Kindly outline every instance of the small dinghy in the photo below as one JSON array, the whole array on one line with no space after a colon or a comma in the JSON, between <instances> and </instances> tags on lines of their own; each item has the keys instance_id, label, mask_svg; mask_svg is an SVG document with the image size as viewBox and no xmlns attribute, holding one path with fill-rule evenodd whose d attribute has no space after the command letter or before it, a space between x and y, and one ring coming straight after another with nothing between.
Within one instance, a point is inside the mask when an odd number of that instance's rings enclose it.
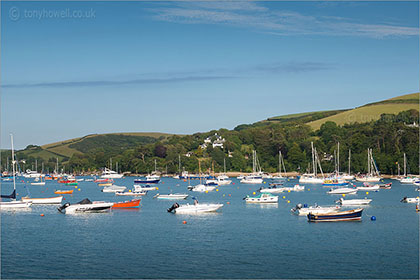
<instances>
[{"instance_id":1,"label":"small dinghy","mask_svg":"<svg viewBox=\"0 0 420 280\"><path fill-rule=\"evenodd\" d=\"M73 190L57 190L53 193L58 194L72 194L73 192Z\"/></svg>"},{"instance_id":2,"label":"small dinghy","mask_svg":"<svg viewBox=\"0 0 420 280\"><path fill-rule=\"evenodd\" d=\"M140 203L141 199L133 199L133 200L121 202L114 203L114 205L110 208L115 209L132 208L138 208L140 207Z\"/></svg>"},{"instance_id":3,"label":"small dinghy","mask_svg":"<svg viewBox=\"0 0 420 280\"><path fill-rule=\"evenodd\" d=\"M360 186L355 189L359 190L374 191L381 189L380 188L379 184L372 185L365 182L363 185L364 186Z\"/></svg>"},{"instance_id":4,"label":"small dinghy","mask_svg":"<svg viewBox=\"0 0 420 280\"><path fill-rule=\"evenodd\" d=\"M368 198L362 199L356 199L344 200L343 198L339 198L341 199L336 202L344 206L349 205L353 206L358 205L368 205L373 200L371 199L366 199Z\"/></svg>"},{"instance_id":5,"label":"small dinghy","mask_svg":"<svg viewBox=\"0 0 420 280\"><path fill-rule=\"evenodd\" d=\"M127 189L125 188L127 187L123 186L111 185L113 186L103 187L105 188L101 191L104 192L108 192L108 193L112 192L114 193L118 192L122 192Z\"/></svg>"},{"instance_id":6,"label":"small dinghy","mask_svg":"<svg viewBox=\"0 0 420 280\"><path fill-rule=\"evenodd\" d=\"M158 194L153 197L153 198L169 200L186 199L188 196L188 194L166 194L168 195L160 194L158 192Z\"/></svg>"},{"instance_id":7,"label":"small dinghy","mask_svg":"<svg viewBox=\"0 0 420 280\"><path fill-rule=\"evenodd\" d=\"M278 201L278 196L273 195L270 193L260 193L259 195L252 197L248 195L243 199L248 203L277 203Z\"/></svg>"},{"instance_id":8,"label":"small dinghy","mask_svg":"<svg viewBox=\"0 0 420 280\"><path fill-rule=\"evenodd\" d=\"M386 184L378 184L381 189L391 189L392 183L393 182Z\"/></svg>"},{"instance_id":9,"label":"small dinghy","mask_svg":"<svg viewBox=\"0 0 420 280\"><path fill-rule=\"evenodd\" d=\"M134 185L134 189L136 192L145 191L152 191L157 190L157 187L148 185L144 186L140 185Z\"/></svg>"},{"instance_id":10,"label":"small dinghy","mask_svg":"<svg viewBox=\"0 0 420 280\"><path fill-rule=\"evenodd\" d=\"M216 189L217 185L209 184L200 184L193 187L191 186L187 188L190 190L196 192L203 192L214 191L212 190Z\"/></svg>"},{"instance_id":11,"label":"small dinghy","mask_svg":"<svg viewBox=\"0 0 420 280\"><path fill-rule=\"evenodd\" d=\"M413 198L404 197L400 202L409 203L418 203L419 201L419 197Z\"/></svg>"},{"instance_id":12,"label":"small dinghy","mask_svg":"<svg viewBox=\"0 0 420 280\"><path fill-rule=\"evenodd\" d=\"M357 189L349 188L338 188L334 189L330 189L327 193L328 194L356 194L358 190Z\"/></svg>"},{"instance_id":13,"label":"small dinghy","mask_svg":"<svg viewBox=\"0 0 420 280\"><path fill-rule=\"evenodd\" d=\"M108 187L113 185L113 183L99 183L98 186L101 187Z\"/></svg>"},{"instance_id":14,"label":"small dinghy","mask_svg":"<svg viewBox=\"0 0 420 280\"><path fill-rule=\"evenodd\" d=\"M328 213L322 214L317 214L311 213L307 214L308 222L326 222L347 221L360 221L362 216L363 208L357 208L359 209L355 209L344 211L336 211Z\"/></svg>"},{"instance_id":15,"label":"small dinghy","mask_svg":"<svg viewBox=\"0 0 420 280\"><path fill-rule=\"evenodd\" d=\"M147 191L130 191L128 192L115 192L115 195L118 196L143 196L147 194Z\"/></svg>"},{"instance_id":16,"label":"small dinghy","mask_svg":"<svg viewBox=\"0 0 420 280\"><path fill-rule=\"evenodd\" d=\"M106 202L100 201L96 201L92 202L87 198L75 204L66 203L63 205L57 208L59 212L63 213L64 214L72 214L88 212L103 212L108 210L115 204L113 203Z\"/></svg>"},{"instance_id":17,"label":"small dinghy","mask_svg":"<svg viewBox=\"0 0 420 280\"><path fill-rule=\"evenodd\" d=\"M341 209L341 206L333 205L335 206L319 206L317 205L313 206L309 206L309 208L307 204L301 205L303 204L297 204L293 209L292 207L291 212L300 216L306 216L310 213L317 214L323 214L332 212L337 211Z\"/></svg>"},{"instance_id":18,"label":"small dinghy","mask_svg":"<svg viewBox=\"0 0 420 280\"><path fill-rule=\"evenodd\" d=\"M259 190L259 192L264 193L280 193L284 191L284 188L282 187L277 187L277 185L274 185L270 184L271 187L265 188L261 187Z\"/></svg>"},{"instance_id":19,"label":"small dinghy","mask_svg":"<svg viewBox=\"0 0 420 280\"><path fill-rule=\"evenodd\" d=\"M202 213L215 212L224 206L222 205L224 204L202 204L195 200L193 205L187 204L181 204L175 203L168 209L167 210L168 212L172 212L176 214L197 214Z\"/></svg>"},{"instance_id":20,"label":"small dinghy","mask_svg":"<svg viewBox=\"0 0 420 280\"><path fill-rule=\"evenodd\" d=\"M58 196L56 197L42 198L38 198L22 197L22 201L25 202L30 202L33 204L61 204L63 197L64 196Z\"/></svg>"}]
</instances>

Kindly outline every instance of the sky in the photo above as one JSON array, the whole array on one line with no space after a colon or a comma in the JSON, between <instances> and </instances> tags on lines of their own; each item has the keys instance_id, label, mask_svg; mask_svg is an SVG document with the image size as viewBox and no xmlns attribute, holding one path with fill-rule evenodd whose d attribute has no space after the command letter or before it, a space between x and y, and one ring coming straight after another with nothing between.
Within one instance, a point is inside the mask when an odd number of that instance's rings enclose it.
<instances>
[{"instance_id":1,"label":"sky","mask_svg":"<svg viewBox=\"0 0 420 280\"><path fill-rule=\"evenodd\" d=\"M2 2L1 7L1 148L10 148L9 134L13 132L15 145L19 150L30 144L40 145L96 133L129 132L161 132L186 134L222 128L232 129L239 124L251 123L278 115L333 109L351 108L372 102L419 91L419 2L303 2L265 1L137 2Z\"/></svg>"}]
</instances>

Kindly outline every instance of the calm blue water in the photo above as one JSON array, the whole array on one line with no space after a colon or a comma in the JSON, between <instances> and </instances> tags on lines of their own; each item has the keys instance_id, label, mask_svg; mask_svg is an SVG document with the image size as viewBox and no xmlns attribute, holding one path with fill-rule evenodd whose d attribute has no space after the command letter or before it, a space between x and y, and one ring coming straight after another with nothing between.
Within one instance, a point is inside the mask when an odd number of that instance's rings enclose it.
<instances>
[{"instance_id":1,"label":"calm blue water","mask_svg":"<svg viewBox=\"0 0 420 280\"><path fill-rule=\"evenodd\" d=\"M308 223L306 217L299 217L291 214L290 210L296 203L321 204L331 204L341 196L326 195L327 187L306 185L306 191L280 194L279 205L246 205L242 198L261 186L240 185L234 178L235 185L220 187L218 192L204 193L191 193L201 202L220 202L224 204L221 213L200 215L176 215L165 212L174 202L157 200L152 198L156 191L144 196L139 210L73 215L60 214L54 206L33 206L30 211L6 212L1 213L1 278L262 278L351 278L355 279L376 278L419 278L419 214L415 212L415 204L399 203L402 196L415 197L419 195L413 185L400 185L398 181L393 181L392 189L347 196L353 198L362 198L366 196L373 199L371 206L365 208L362 222L320 223ZM75 190L73 196L65 195L66 201L75 203L86 197L92 200L121 201L130 199L117 197L113 194L99 192L101 188L92 182L79 182L80 191ZM53 196L53 190L66 188L54 182L47 182L46 186L31 186L20 183L16 186L20 195L26 195L28 190L33 197ZM165 178L159 186L159 193L187 192L187 182ZM134 177L117 180L116 185L132 186ZM12 183L2 183L1 193L8 194L12 191ZM370 221L371 215L377 216L377 221ZM292 185L297 182L292 180L286 185Z\"/></svg>"}]
</instances>

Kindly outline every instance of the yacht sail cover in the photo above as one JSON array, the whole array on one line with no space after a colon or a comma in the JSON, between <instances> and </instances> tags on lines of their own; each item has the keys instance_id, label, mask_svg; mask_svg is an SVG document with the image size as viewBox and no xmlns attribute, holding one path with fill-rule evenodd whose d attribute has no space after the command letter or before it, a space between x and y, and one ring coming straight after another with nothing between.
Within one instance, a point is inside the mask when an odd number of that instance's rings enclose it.
<instances>
[{"instance_id":1,"label":"yacht sail cover","mask_svg":"<svg viewBox=\"0 0 420 280\"><path fill-rule=\"evenodd\" d=\"M92 202L87 198L86 198L81 201L76 204L92 204Z\"/></svg>"},{"instance_id":2,"label":"yacht sail cover","mask_svg":"<svg viewBox=\"0 0 420 280\"><path fill-rule=\"evenodd\" d=\"M16 190L14 190L11 195L1 195L1 198L5 198L16 199Z\"/></svg>"}]
</instances>

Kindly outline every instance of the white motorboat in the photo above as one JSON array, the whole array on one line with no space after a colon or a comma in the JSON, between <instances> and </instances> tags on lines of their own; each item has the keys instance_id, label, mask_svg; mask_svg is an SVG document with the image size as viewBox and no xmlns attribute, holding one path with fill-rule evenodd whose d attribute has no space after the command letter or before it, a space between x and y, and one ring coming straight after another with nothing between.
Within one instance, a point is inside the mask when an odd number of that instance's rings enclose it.
<instances>
[{"instance_id":1,"label":"white motorboat","mask_svg":"<svg viewBox=\"0 0 420 280\"><path fill-rule=\"evenodd\" d=\"M146 185L147 186L138 185L134 185L134 190L135 192L139 192L150 191L157 190L157 187Z\"/></svg>"},{"instance_id":2,"label":"white motorboat","mask_svg":"<svg viewBox=\"0 0 420 280\"><path fill-rule=\"evenodd\" d=\"M357 177L356 180L360 182L379 182L382 178L378 176L359 176L361 177Z\"/></svg>"},{"instance_id":3,"label":"white motorboat","mask_svg":"<svg viewBox=\"0 0 420 280\"><path fill-rule=\"evenodd\" d=\"M57 208L59 212L66 214L74 214L88 212L101 212L109 210L114 204L115 203L109 202L97 201L93 201L93 202L86 198L86 199L83 200L75 204L66 203L63 205Z\"/></svg>"},{"instance_id":4,"label":"white motorboat","mask_svg":"<svg viewBox=\"0 0 420 280\"><path fill-rule=\"evenodd\" d=\"M262 186L259 190L259 192L264 193L280 193L284 191L284 188L282 187L272 186L274 187L263 188Z\"/></svg>"},{"instance_id":5,"label":"white motorboat","mask_svg":"<svg viewBox=\"0 0 420 280\"><path fill-rule=\"evenodd\" d=\"M221 185L228 185L232 183L232 181L230 180L224 179L226 178L221 178L217 177L216 179L210 179L206 180L206 184L215 184L220 186Z\"/></svg>"},{"instance_id":6,"label":"white motorboat","mask_svg":"<svg viewBox=\"0 0 420 280\"><path fill-rule=\"evenodd\" d=\"M178 214L197 214L202 213L215 212L224 206L222 205L224 204L203 204L199 203L191 204L181 204L175 203L166 211L171 212Z\"/></svg>"},{"instance_id":7,"label":"white motorboat","mask_svg":"<svg viewBox=\"0 0 420 280\"><path fill-rule=\"evenodd\" d=\"M102 190L102 192L115 192L113 193L120 192L124 192L126 189L126 187L124 186L111 185L111 186L104 187Z\"/></svg>"},{"instance_id":8,"label":"white motorboat","mask_svg":"<svg viewBox=\"0 0 420 280\"><path fill-rule=\"evenodd\" d=\"M278 196L273 195L270 193L260 193L259 195L252 197L248 195L243 199L248 203L277 203L278 201Z\"/></svg>"},{"instance_id":9,"label":"white motorboat","mask_svg":"<svg viewBox=\"0 0 420 280\"><path fill-rule=\"evenodd\" d=\"M341 199L336 202L344 206L350 205L348 206L363 205L368 205L373 200L371 199L366 199L368 198L362 199L354 199L344 200L343 198L339 198Z\"/></svg>"},{"instance_id":10,"label":"white motorboat","mask_svg":"<svg viewBox=\"0 0 420 280\"><path fill-rule=\"evenodd\" d=\"M355 176L354 175L350 175L346 173L343 173L341 176L342 179L347 180L354 180L355 178Z\"/></svg>"},{"instance_id":11,"label":"white motorboat","mask_svg":"<svg viewBox=\"0 0 420 280\"><path fill-rule=\"evenodd\" d=\"M377 184L373 185L367 184L366 182L362 185L364 186L359 186L355 188L358 190L375 191L379 190L380 189L380 185Z\"/></svg>"},{"instance_id":12,"label":"white motorboat","mask_svg":"<svg viewBox=\"0 0 420 280\"><path fill-rule=\"evenodd\" d=\"M119 179L123 177L123 174L120 174L115 171L109 169L105 167L103 173L102 172L101 178L108 179Z\"/></svg>"},{"instance_id":13,"label":"white motorboat","mask_svg":"<svg viewBox=\"0 0 420 280\"><path fill-rule=\"evenodd\" d=\"M240 182L240 183L247 184L262 184L263 182L263 178L261 176L257 175L251 175L244 177Z\"/></svg>"},{"instance_id":14,"label":"white motorboat","mask_svg":"<svg viewBox=\"0 0 420 280\"><path fill-rule=\"evenodd\" d=\"M42 186L46 184L45 180L43 181L42 182L42 177L38 177L34 180L36 181L34 182L29 183L32 185L38 185Z\"/></svg>"},{"instance_id":15,"label":"white motorboat","mask_svg":"<svg viewBox=\"0 0 420 280\"><path fill-rule=\"evenodd\" d=\"M230 178L226 175L224 174L220 174L222 175L217 176L217 179L226 180Z\"/></svg>"},{"instance_id":16,"label":"white motorboat","mask_svg":"<svg viewBox=\"0 0 420 280\"><path fill-rule=\"evenodd\" d=\"M147 194L147 191L137 191L121 192L118 191L114 193L116 194L114 195L119 196L143 196Z\"/></svg>"},{"instance_id":17,"label":"white motorboat","mask_svg":"<svg viewBox=\"0 0 420 280\"><path fill-rule=\"evenodd\" d=\"M306 203L303 207L302 204L298 204L293 208L291 209L292 213L296 214L300 216L305 216L309 214L309 213L316 214L322 214L334 212L338 210L340 210L341 206L336 205L332 206L320 206L316 205L307 207Z\"/></svg>"},{"instance_id":18,"label":"white motorboat","mask_svg":"<svg viewBox=\"0 0 420 280\"><path fill-rule=\"evenodd\" d=\"M31 202L27 202L21 201L14 200L10 201L0 201L0 210L5 210L22 209L28 209L32 204Z\"/></svg>"},{"instance_id":19,"label":"white motorboat","mask_svg":"<svg viewBox=\"0 0 420 280\"><path fill-rule=\"evenodd\" d=\"M16 177L15 166L16 162L14 153L13 136L11 133L11 144L12 162L13 182L13 190L12 194L8 195L0 195L1 199L11 199L11 201L4 201L0 200L0 210L12 209L23 209L28 208L30 207L32 203L31 202L21 201L17 201L16 198Z\"/></svg>"},{"instance_id":20,"label":"white motorboat","mask_svg":"<svg viewBox=\"0 0 420 280\"><path fill-rule=\"evenodd\" d=\"M286 191L290 192L291 191L304 191L305 187L298 184L297 184L292 187L277 187L275 186L267 188L261 188L258 190L262 193L264 192L267 193L280 193Z\"/></svg>"},{"instance_id":21,"label":"white motorboat","mask_svg":"<svg viewBox=\"0 0 420 280\"><path fill-rule=\"evenodd\" d=\"M158 192L158 194L153 197L153 198L169 200L185 199L190 195L186 194L176 194L178 193L172 194L159 194Z\"/></svg>"},{"instance_id":22,"label":"white motorboat","mask_svg":"<svg viewBox=\"0 0 420 280\"><path fill-rule=\"evenodd\" d=\"M413 184L420 179L413 177L406 177L401 179L400 178L400 183L405 184Z\"/></svg>"},{"instance_id":23,"label":"white motorboat","mask_svg":"<svg viewBox=\"0 0 420 280\"><path fill-rule=\"evenodd\" d=\"M212 185L203 184L199 184L193 187L190 187L190 189L191 191L200 192L213 191L218 186Z\"/></svg>"},{"instance_id":24,"label":"white motorboat","mask_svg":"<svg viewBox=\"0 0 420 280\"><path fill-rule=\"evenodd\" d=\"M310 183L319 184L323 184L324 180L324 178L319 178L312 174L302 174L299 179L299 183Z\"/></svg>"},{"instance_id":25,"label":"white motorboat","mask_svg":"<svg viewBox=\"0 0 420 280\"><path fill-rule=\"evenodd\" d=\"M42 174L37 172L38 171L33 171L29 169L28 170L27 168L26 173L23 174L23 177L28 178L38 178L42 176Z\"/></svg>"},{"instance_id":26,"label":"white motorboat","mask_svg":"<svg viewBox=\"0 0 420 280\"><path fill-rule=\"evenodd\" d=\"M22 201L27 202L29 202L33 204L61 204L62 200L63 200L63 196L57 196L57 197L39 198L22 197Z\"/></svg>"},{"instance_id":27,"label":"white motorboat","mask_svg":"<svg viewBox=\"0 0 420 280\"><path fill-rule=\"evenodd\" d=\"M401 201L401 202L408 203L419 203L420 199L419 201L419 197L413 198L404 197Z\"/></svg>"},{"instance_id":28,"label":"white motorboat","mask_svg":"<svg viewBox=\"0 0 420 280\"><path fill-rule=\"evenodd\" d=\"M353 188L334 188L336 189L331 189L326 193L329 194L356 194L358 190Z\"/></svg>"},{"instance_id":29,"label":"white motorboat","mask_svg":"<svg viewBox=\"0 0 420 280\"><path fill-rule=\"evenodd\" d=\"M245 176L244 175L241 175L236 177L238 180L241 180L245 178Z\"/></svg>"}]
</instances>

